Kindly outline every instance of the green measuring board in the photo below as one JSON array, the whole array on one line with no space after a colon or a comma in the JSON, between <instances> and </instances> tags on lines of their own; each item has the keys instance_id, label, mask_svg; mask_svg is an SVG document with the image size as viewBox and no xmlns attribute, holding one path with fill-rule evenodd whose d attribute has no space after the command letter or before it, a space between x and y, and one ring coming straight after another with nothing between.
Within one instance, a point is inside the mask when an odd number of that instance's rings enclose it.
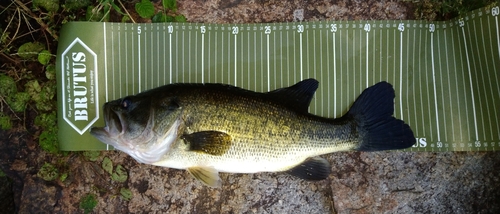
<instances>
[{"instance_id":1,"label":"green measuring board","mask_svg":"<svg viewBox=\"0 0 500 214\"><path fill-rule=\"evenodd\" d=\"M394 116L403 120L411 126L418 143L409 151L494 151L500 149L500 73L500 46L499 5L491 5L450 21L436 22L394 20L386 21L331 21L294 23L238 24L164 23L148 24L75 22L66 24L61 31L58 54L59 141L61 150L101 150L112 149L93 138L88 132L91 126L103 126L102 105L106 102L166 84L181 82L200 83L225 83L251 90L264 92L291 85L306 78L315 78L321 82L310 107L311 113L327 117L339 117L345 113L358 95L366 88L380 81L387 81L394 85L396 93Z\"/></svg>"}]
</instances>

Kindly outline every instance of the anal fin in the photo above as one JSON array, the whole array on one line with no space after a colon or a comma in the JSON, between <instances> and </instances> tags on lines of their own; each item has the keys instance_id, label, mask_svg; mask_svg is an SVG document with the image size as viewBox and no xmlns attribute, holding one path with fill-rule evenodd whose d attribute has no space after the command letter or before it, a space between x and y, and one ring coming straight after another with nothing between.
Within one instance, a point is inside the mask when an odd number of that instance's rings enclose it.
<instances>
[{"instance_id":1,"label":"anal fin","mask_svg":"<svg viewBox=\"0 0 500 214\"><path fill-rule=\"evenodd\" d=\"M330 163L325 159L320 157L313 157L307 159L303 162L291 169L287 171L290 174L305 180L309 180L314 181L326 179L329 175L331 171Z\"/></svg>"},{"instance_id":2,"label":"anal fin","mask_svg":"<svg viewBox=\"0 0 500 214\"><path fill-rule=\"evenodd\" d=\"M186 170L192 175L192 176L206 185L212 187L221 187L221 180L216 169L209 167L191 167Z\"/></svg>"}]
</instances>

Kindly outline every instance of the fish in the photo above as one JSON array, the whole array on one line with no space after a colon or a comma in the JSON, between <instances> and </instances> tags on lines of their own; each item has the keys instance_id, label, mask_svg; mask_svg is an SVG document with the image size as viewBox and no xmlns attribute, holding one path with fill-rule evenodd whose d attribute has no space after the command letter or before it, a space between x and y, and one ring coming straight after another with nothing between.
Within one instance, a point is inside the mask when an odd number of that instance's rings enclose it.
<instances>
[{"instance_id":1,"label":"fish","mask_svg":"<svg viewBox=\"0 0 500 214\"><path fill-rule=\"evenodd\" d=\"M320 155L343 151L377 151L409 148L415 144L416 140L410 126L403 121L393 117L395 92L391 83L382 81L364 90L344 115L338 118L327 118L308 113L309 105L319 85L316 79L306 79L291 86L267 92L256 92L230 85L214 83L176 83L162 86L105 103L103 107L104 127L92 127L89 133L102 142L126 153L140 163L178 169L187 170L194 178L211 187L220 187L222 183L219 172L232 173L284 172L303 179L313 181L326 179L331 172L330 163Z\"/></svg>"}]
</instances>

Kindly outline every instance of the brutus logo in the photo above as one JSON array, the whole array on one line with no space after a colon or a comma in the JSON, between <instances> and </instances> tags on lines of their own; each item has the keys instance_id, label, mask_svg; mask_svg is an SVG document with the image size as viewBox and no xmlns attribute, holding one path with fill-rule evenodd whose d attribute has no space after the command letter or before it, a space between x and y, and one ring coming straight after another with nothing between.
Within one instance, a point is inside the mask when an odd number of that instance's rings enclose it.
<instances>
[{"instance_id":1,"label":"brutus logo","mask_svg":"<svg viewBox=\"0 0 500 214\"><path fill-rule=\"evenodd\" d=\"M63 115L64 120L80 134L83 134L98 118L99 103L96 94L98 94L97 73L97 55L85 44L77 37L62 54L62 65L61 74L63 78L62 83Z\"/></svg>"}]
</instances>

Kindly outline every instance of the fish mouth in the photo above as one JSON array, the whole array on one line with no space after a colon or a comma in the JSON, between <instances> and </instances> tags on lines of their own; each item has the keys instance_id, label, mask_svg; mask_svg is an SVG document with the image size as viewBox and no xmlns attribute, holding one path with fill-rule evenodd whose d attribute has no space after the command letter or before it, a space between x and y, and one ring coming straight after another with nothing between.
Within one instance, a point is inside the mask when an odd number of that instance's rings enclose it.
<instances>
[{"instance_id":1,"label":"fish mouth","mask_svg":"<svg viewBox=\"0 0 500 214\"><path fill-rule=\"evenodd\" d=\"M103 142L109 144L114 144L114 140L110 140L116 138L123 134L126 126L125 121L122 117L122 115L112 110L109 105L104 105L104 115L105 127L92 127L89 133Z\"/></svg>"}]
</instances>

